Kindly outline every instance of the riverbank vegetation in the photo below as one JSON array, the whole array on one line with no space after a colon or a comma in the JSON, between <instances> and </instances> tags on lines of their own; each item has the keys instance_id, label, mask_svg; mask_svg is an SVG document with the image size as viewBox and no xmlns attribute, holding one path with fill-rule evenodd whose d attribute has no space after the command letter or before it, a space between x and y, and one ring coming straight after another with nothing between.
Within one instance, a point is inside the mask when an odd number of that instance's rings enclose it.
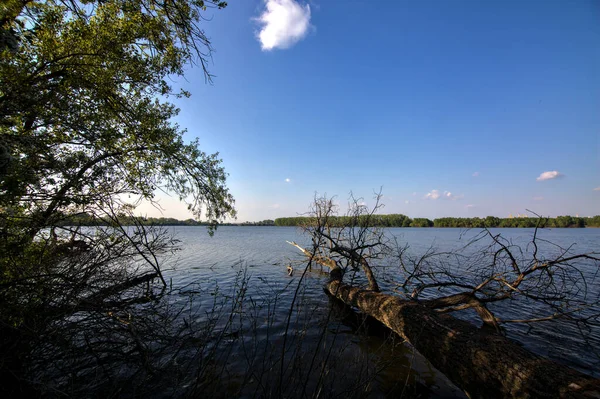
<instances>
[{"instance_id":1,"label":"riverbank vegetation","mask_svg":"<svg viewBox=\"0 0 600 399\"><path fill-rule=\"evenodd\" d=\"M118 218L120 224L130 226L138 224L146 226L211 226L211 221L206 221L198 220L190 218L183 220L167 217L142 217L125 214L120 214ZM98 218L93 215L83 212L77 214L66 216L57 221L57 225L64 226L109 226L112 222L109 220ZM274 220L267 219L256 222L219 222L218 226L275 226Z\"/></svg>"},{"instance_id":2,"label":"riverbank vegetation","mask_svg":"<svg viewBox=\"0 0 600 399\"><path fill-rule=\"evenodd\" d=\"M483 218L476 217L470 218L445 217L432 220L424 218L416 218L412 219L402 214L375 214L367 216L361 216L357 218L353 218L346 216L331 216L329 220L330 226L341 227L352 225L356 227L438 227L467 228L567 228L600 227L600 215L589 217L560 216L553 218L540 218L536 216L528 217L521 217L501 218L490 216ZM275 219L275 226L301 226L316 222L316 218L309 216L299 216Z\"/></svg>"},{"instance_id":3,"label":"riverbank vegetation","mask_svg":"<svg viewBox=\"0 0 600 399\"><path fill-rule=\"evenodd\" d=\"M357 223L356 226L363 226L367 223L372 227L396 227L477 228L571 228L600 227L600 215L592 217L560 216L553 218L524 217L501 218L490 216L483 218L467 218L445 217L432 220L425 218L411 218L402 214L377 214L368 219L363 217L355 221L345 216L331 217L332 226L340 227L346 226L350 223ZM211 222L192 219L180 220L175 218L155 217L135 217L124 214L118 218L123 225L133 225L137 223L147 226L210 226ZM308 216L278 218L274 220L269 219L256 222L220 222L219 226L301 226L315 220ZM85 213L81 213L64 217L56 223L63 226L106 226L109 222Z\"/></svg>"},{"instance_id":4,"label":"riverbank vegetation","mask_svg":"<svg viewBox=\"0 0 600 399\"><path fill-rule=\"evenodd\" d=\"M346 226L350 223L357 223L356 226L363 226L367 223L372 227L430 227L443 228L447 227L456 228L577 228L592 227L600 227L600 215L592 217L559 216L554 218L524 217L502 218L490 216L483 218L465 218L445 217L432 220L425 218L411 218L402 214L378 214L368 218L360 218L355 221L345 216L331 217L332 226L340 227ZM210 226L210 222L192 219L180 220L175 218L155 217L135 217L123 214L118 220L124 225L130 225L141 224L147 226ZM256 222L220 222L219 226L301 226L314 220L309 216L278 218L274 220L264 220ZM109 222L84 213L63 217L57 224L64 226L106 226Z\"/></svg>"}]
</instances>

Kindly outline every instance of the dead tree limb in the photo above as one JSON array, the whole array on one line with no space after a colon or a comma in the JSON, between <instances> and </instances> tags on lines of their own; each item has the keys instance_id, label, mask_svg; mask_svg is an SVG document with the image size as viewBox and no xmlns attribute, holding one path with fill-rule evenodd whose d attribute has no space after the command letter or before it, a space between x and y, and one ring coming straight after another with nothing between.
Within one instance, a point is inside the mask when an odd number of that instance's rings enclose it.
<instances>
[{"instance_id":1,"label":"dead tree limb","mask_svg":"<svg viewBox=\"0 0 600 399\"><path fill-rule=\"evenodd\" d=\"M320 256L315 256L295 243L291 243L314 261L330 268L330 279L326 286L328 293L339 300L378 320L406 340L452 381L472 397L562 398L592 398L600 396L600 380L536 355L510 340L489 330L481 329L468 322L435 311L433 307L411 300L404 300L398 297L356 287L343 283L343 269L333 260Z\"/></svg>"},{"instance_id":2,"label":"dead tree limb","mask_svg":"<svg viewBox=\"0 0 600 399\"><path fill-rule=\"evenodd\" d=\"M436 367L472 397L566 398L571 397L600 397L600 380L535 354L504 336L500 327L502 323L519 322L531 323L562 318L589 326L596 324L598 299L589 299L585 272L576 261L600 263L599 253L581 254L553 245L549 259L541 256L536 240L544 244L551 244L538 238L536 229L533 240L532 254L500 236L485 229L460 251L440 253L431 248L421 258L410 258L406 246L394 252L390 240L381 229L371 227L370 220L376 210L381 208L381 193L375 193L375 205L370 211L362 200L351 196L345 224L341 226L333 217L338 209L331 198L316 198L305 231L312 238L313 248L308 250L292 242L309 259L329 267L331 276L325 288L329 294L361 312L378 320L410 343ZM395 258L399 260L401 281L393 284L402 290L403 297L380 293L372 267ZM524 301L527 317L502 320L493 313L487 305L517 299ZM447 313L466 309L474 309L486 328L480 328L469 322L457 319ZM361 265L368 283L367 289L342 281L347 270L359 270ZM538 315L530 311L532 303L536 303Z\"/></svg>"}]
</instances>

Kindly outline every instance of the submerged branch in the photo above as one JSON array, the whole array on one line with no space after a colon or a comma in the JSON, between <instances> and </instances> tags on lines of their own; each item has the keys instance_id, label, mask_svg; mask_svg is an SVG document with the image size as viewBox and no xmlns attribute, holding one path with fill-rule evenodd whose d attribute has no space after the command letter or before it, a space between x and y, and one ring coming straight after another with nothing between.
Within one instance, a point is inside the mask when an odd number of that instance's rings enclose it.
<instances>
[{"instance_id":1,"label":"submerged branch","mask_svg":"<svg viewBox=\"0 0 600 399\"><path fill-rule=\"evenodd\" d=\"M330 279L326 286L327 292L337 299L378 320L410 343L436 367L472 397L490 397L553 398L598 397L600 393L600 381L570 368L547 359L543 359L510 340L496 333L480 329L468 322L438 313L434 308L443 302L447 305L453 303L476 307L483 307L474 297L466 298L464 294L438 302L419 302L412 300L405 300L395 296L361 289L344 283L342 273L333 273L340 269L336 262L326 257L316 256L295 243L290 243L298 248L308 257L332 268Z\"/></svg>"}]
</instances>

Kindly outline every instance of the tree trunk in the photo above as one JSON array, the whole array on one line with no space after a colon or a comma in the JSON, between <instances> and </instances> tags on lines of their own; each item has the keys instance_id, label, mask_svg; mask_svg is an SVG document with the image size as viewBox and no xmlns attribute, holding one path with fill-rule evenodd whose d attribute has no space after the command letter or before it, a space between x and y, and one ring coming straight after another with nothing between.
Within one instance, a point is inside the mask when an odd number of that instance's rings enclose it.
<instances>
[{"instance_id":1,"label":"tree trunk","mask_svg":"<svg viewBox=\"0 0 600 399\"><path fill-rule=\"evenodd\" d=\"M430 307L415 301L402 299L396 296L366 290L343 283L343 271L333 260L314 255L294 243L290 243L298 248L313 262L318 262L330 268L330 280L325 287L328 293L339 300L376 319L406 340L424 356L434 366L472 398L600 398L600 380L530 352L514 342L496 333L493 328L481 329L468 322L437 312Z\"/></svg>"},{"instance_id":2,"label":"tree trunk","mask_svg":"<svg viewBox=\"0 0 600 399\"><path fill-rule=\"evenodd\" d=\"M403 300L395 296L364 290L344 284L341 279L341 274L332 269L332 278L326 287L329 293L336 298L381 322L410 343L439 370L471 397L496 398L510 397L527 398L600 398L600 381L589 376L547 359L538 356L491 330L480 329L468 322L457 319L449 315L440 314L418 302Z\"/></svg>"}]
</instances>

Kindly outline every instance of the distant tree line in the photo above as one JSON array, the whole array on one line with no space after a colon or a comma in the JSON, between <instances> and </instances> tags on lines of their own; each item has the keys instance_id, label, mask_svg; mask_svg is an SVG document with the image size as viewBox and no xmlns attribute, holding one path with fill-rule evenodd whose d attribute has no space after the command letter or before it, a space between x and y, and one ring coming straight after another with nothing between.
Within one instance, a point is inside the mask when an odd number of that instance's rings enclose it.
<instances>
[{"instance_id":1,"label":"distant tree line","mask_svg":"<svg viewBox=\"0 0 600 399\"><path fill-rule=\"evenodd\" d=\"M267 220L264 220L256 222L245 222L235 225L246 226L274 226L275 224L274 220L269 219L265 219Z\"/></svg>"},{"instance_id":2,"label":"distant tree line","mask_svg":"<svg viewBox=\"0 0 600 399\"><path fill-rule=\"evenodd\" d=\"M434 219L434 227L453 227L476 228L490 227L511 228L532 228L536 227L549 228L582 228L587 226L594 227L600 226L600 216L596 216L592 218L588 218L568 216L559 216L555 218L518 217L508 218L500 218L489 216L485 218L456 218L450 217Z\"/></svg>"},{"instance_id":3,"label":"distant tree line","mask_svg":"<svg viewBox=\"0 0 600 399\"><path fill-rule=\"evenodd\" d=\"M328 224L334 227L352 226L369 227L367 226L386 227L432 227L435 223L429 219L423 218L418 218L412 219L405 215L401 214L390 214L384 215L375 214L371 215L360 215L359 217L347 216L330 216L328 219ZM274 221L276 226L300 226L309 224L314 222L314 218L306 216L278 218Z\"/></svg>"},{"instance_id":4,"label":"distant tree line","mask_svg":"<svg viewBox=\"0 0 600 399\"><path fill-rule=\"evenodd\" d=\"M490 216L483 218L476 217L470 218L445 217L432 220L425 218L411 218L402 214L389 214L383 215L378 214L374 215L362 215L357 218L346 216L330 216L330 225L340 227L350 225L360 227L425 227L478 228L490 227L505 228L569 228L600 227L600 215L589 217L559 216L554 218L519 217L507 218L501 218ZM240 226L300 226L309 224L313 221L311 217L305 216L278 218L274 220L268 219L256 222L230 223L222 223L219 225ZM138 217L137 221L143 225L162 226L207 226L208 222L195 220L191 218L184 220L172 218ZM60 225L90 226L107 225L105 221L90 216L84 212L66 217L61 221ZM133 216L122 216L123 225L134 224Z\"/></svg>"},{"instance_id":5,"label":"distant tree line","mask_svg":"<svg viewBox=\"0 0 600 399\"><path fill-rule=\"evenodd\" d=\"M208 226L211 224L206 221L200 221L190 218L184 220L162 217L158 218L154 217L134 217L127 215L119 215L119 220L122 225L129 225L140 224L146 226ZM109 224L108 220L100 219L84 212L64 217L57 225L68 226L104 226ZM275 226L274 220L268 219L256 222L230 223L219 223L219 225L240 226Z\"/></svg>"},{"instance_id":6,"label":"distant tree line","mask_svg":"<svg viewBox=\"0 0 600 399\"><path fill-rule=\"evenodd\" d=\"M131 215L119 215L119 220L122 225L133 225L137 223L142 225L151 226L205 226L209 224L208 222L198 221L191 218L185 220L181 220L173 218L168 218L162 217L158 218L152 217L139 217L135 218ZM94 217L84 212L64 217L58 224L64 226L101 226L110 224L107 221L101 218Z\"/></svg>"},{"instance_id":7,"label":"distant tree line","mask_svg":"<svg viewBox=\"0 0 600 399\"><path fill-rule=\"evenodd\" d=\"M367 225L375 227L438 227L471 228L497 227L504 228L532 228L536 227L551 228L569 228L600 227L600 215L589 217L559 216L555 218L518 217L510 218L501 218L490 216L483 218L476 217L472 218L445 217L432 220L424 218L416 218L412 219L405 215L399 214L391 214L387 215L363 215L357 218L352 218L348 216L330 216L329 222L334 226L340 227L349 225L363 227ZM275 226L299 226L306 225L314 221L311 217L306 216L275 218Z\"/></svg>"}]
</instances>

